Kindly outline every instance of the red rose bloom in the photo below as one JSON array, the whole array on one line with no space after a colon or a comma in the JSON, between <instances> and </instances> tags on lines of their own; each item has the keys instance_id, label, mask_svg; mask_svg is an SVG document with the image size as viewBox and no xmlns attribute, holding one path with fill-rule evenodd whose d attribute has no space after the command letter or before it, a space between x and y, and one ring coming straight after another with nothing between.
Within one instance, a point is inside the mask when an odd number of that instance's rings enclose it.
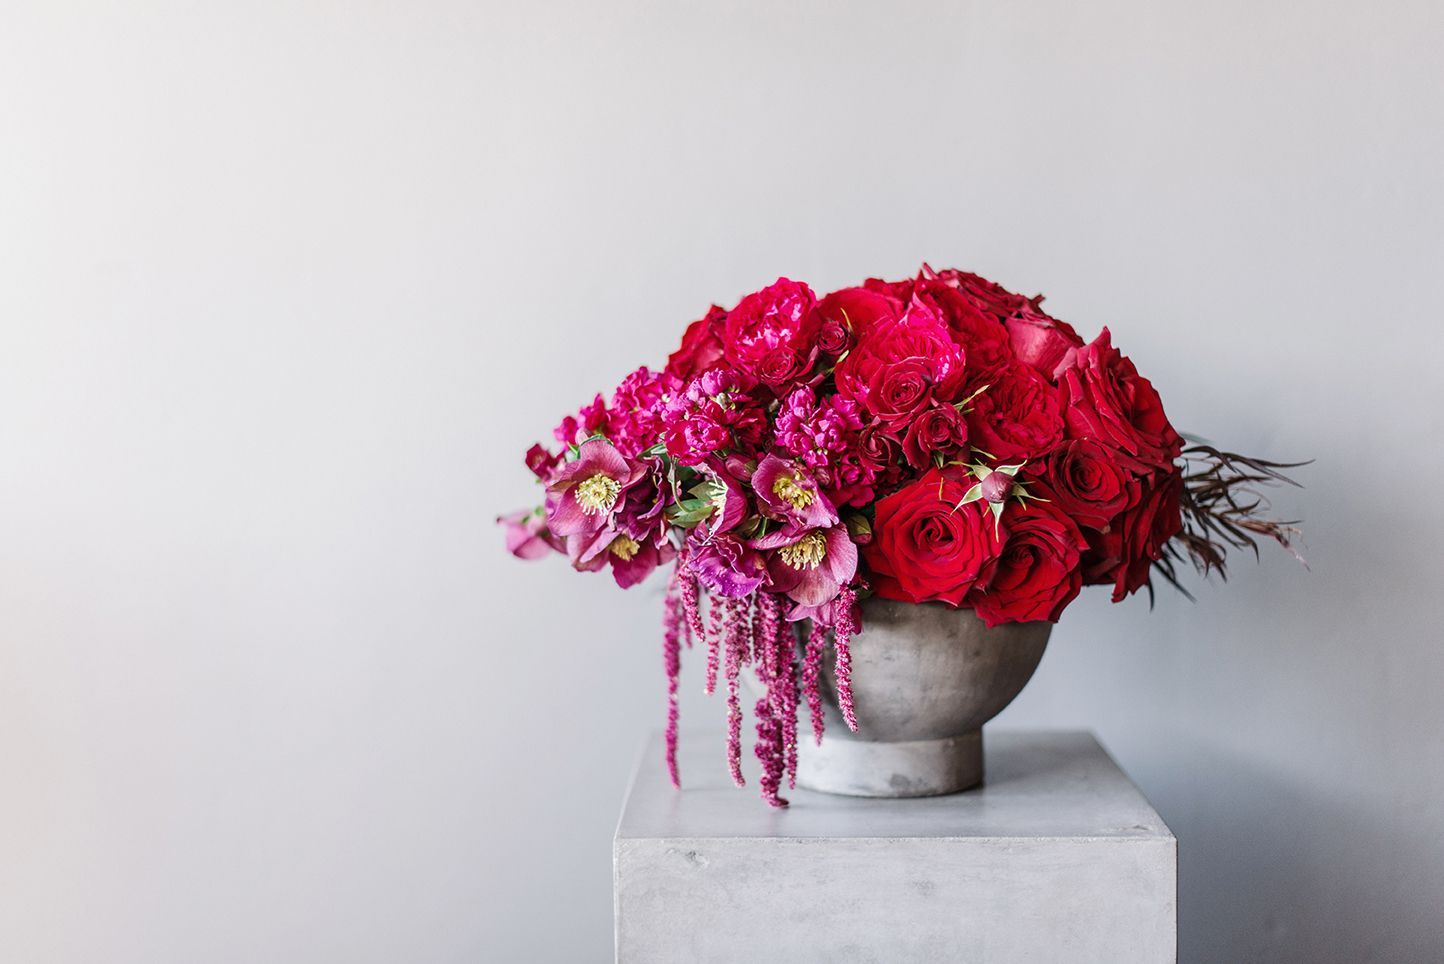
<instances>
[{"instance_id":1,"label":"red rose bloom","mask_svg":"<svg viewBox=\"0 0 1444 964\"><path fill-rule=\"evenodd\" d=\"M815 357L815 351L803 356L792 348L778 347L766 353L757 368L756 373L759 379L768 385L779 396L784 395L808 375Z\"/></svg>"},{"instance_id":2,"label":"red rose bloom","mask_svg":"<svg viewBox=\"0 0 1444 964\"><path fill-rule=\"evenodd\" d=\"M924 304L915 301L900 319L884 319L860 334L857 346L836 367L836 381L839 393L857 402L866 411L891 425L898 425L905 431L907 420L927 407L930 400L951 401L958 397L963 383L964 351L954 343L942 318Z\"/></svg>"},{"instance_id":3,"label":"red rose bloom","mask_svg":"<svg viewBox=\"0 0 1444 964\"><path fill-rule=\"evenodd\" d=\"M1083 559L1084 577L1087 584L1114 583L1113 602L1118 602L1148 583L1152 564L1162 556L1166 544L1182 527L1180 508L1182 477L1180 470L1172 469L1145 480L1145 488L1138 504L1124 513L1102 532L1088 534L1089 548Z\"/></svg>"},{"instance_id":4,"label":"red rose bloom","mask_svg":"<svg viewBox=\"0 0 1444 964\"><path fill-rule=\"evenodd\" d=\"M704 317L692 323L685 331L680 347L669 356L665 372L685 381L719 364L723 359L722 331L726 317L725 309L714 305Z\"/></svg>"},{"instance_id":5,"label":"red rose bloom","mask_svg":"<svg viewBox=\"0 0 1444 964\"><path fill-rule=\"evenodd\" d=\"M1064 422L1059 410L1059 401L1054 387L1033 369L1022 364L1014 364L996 377L985 391L974 400L967 418L971 444L1001 463L1014 463L1044 457L1063 437Z\"/></svg>"},{"instance_id":6,"label":"red rose bloom","mask_svg":"<svg viewBox=\"0 0 1444 964\"><path fill-rule=\"evenodd\" d=\"M903 313L903 303L887 294L862 287L839 289L825 297L817 304L816 313L824 328L830 322L842 325L844 329L856 335L870 330L882 322L896 319Z\"/></svg>"},{"instance_id":7,"label":"red rose bloom","mask_svg":"<svg viewBox=\"0 0 1444 964\"><path fill-rule=\"evenodd\" d=\"M1071 516L1080 526L1101 530L1126 509L1137 502L1140 492L1140 484L1134 475L1118 463L1112 451L1091 440L1067 440L1056 447L1040 470L1056 505Z\"/></svg>"},{"instance_id":8,"label":"red rose bloom","mask_svg":"<svg viewBox=\"0 0 1444 964\"><path fill-rule=\"evenodd\" d=\"M965 420L953 404L935 405L915 418L902 441L902 450L909 464L920 470L932 467L934 453L948 454L958 449L967 442L967 428Z\"/></svg>"},{"instance_id":9,"label":"red rose bloom","mask_svg":"<svg viewBox=\"0 0 1444 964\"><path fill-rule=\"evenodd\" d=\"M806 360L814 348L812 341L817 321L813 310L815 298L809 286L783 278L770 286L747 296L727 315L723 331L723 342L727 360L738 369L751 376L761 379L768 356L778 349L785 349Z\"/></svg>"},{"instance_id":10,"label":"red rose bloom","mask_svg":"<svg viewBox=\"0 0 1444 964\"><path fill-rule=\"evenodd\" d=\"M1148 380L1139 375L1131 361L1111 346L1109 330L1105 327L1098 338L1086 347L1070 351L1060 365L1058 373L1058 391L1063 405L1068 437L1094 439L1124 454L1140 470L1169 467L1182 450L1182 440L1167 418L1158 395Z\"/></svg>"},{"instance_id":11,"label":"red rose bloom","mask_svg":"<svg viewBox=\"0 0 1444 964\"><path fill-rule=\"evenodd\" d=\"M1083 341L1071 326L1044 313L1034 305L1028 304L1004 321L1015 358L1050 377L1070 349L1077 349L1083 345Z\"/></svg>"},{"instance_id":12,"label":"red rose bloom","mask_svg":"<svg viewBox=\"0 0 1444 964\"><path fill-rule=\"evenodd\" d=\"M1009 366L1013 359L1007 330L991 311L941 279L920 277L915 285L915 297L932 306L945 320L954 341L965 349L967 363L966 380L969 393L988 384L998 373Z\"/></svg>"},{"instance_id":13,"label":"red rose bloom","mask_svg":"<svg viewBox=\"0 0 1444 964\"><path fill-rule=\"evenodd\" d=\"M967 488L934 469L876 504L872 542L863 548L864 559L872 571L874 589L879 597L909 602L942 601L959 608L970 591L988 579L1001 546L991 516L976 502L958 508Z\"/></svg>"},{"instance_id":14,"label":"red rose bloom","mask_svg":"<svg viewBox=\"0 0 1444 964\"><path fill-rule=\"evenodd\" d=\"M950 269L934 272L925 266L924 275L930 275L939 283L955 290L983 312L999 320L1041 300L1041 296L1031 299L1014 293L991 281L976 274Z\"/></svg>"},{"instance_id":15,"label":"red rose bloom","mask_svg":"<svg viewBox=\"0 0 1444 964\"><path fill-rule=\"evenodd\" d=\"M1053 503L1039 501L1026 504L1010 503L1004 515L1007 537L989 584L974 589L967 599L989 627L1007 622L1056 621L1067 604L1078 595L1082 584L1080 557L1088 544L1073 521Z\"/></svg>"}]
</instances>

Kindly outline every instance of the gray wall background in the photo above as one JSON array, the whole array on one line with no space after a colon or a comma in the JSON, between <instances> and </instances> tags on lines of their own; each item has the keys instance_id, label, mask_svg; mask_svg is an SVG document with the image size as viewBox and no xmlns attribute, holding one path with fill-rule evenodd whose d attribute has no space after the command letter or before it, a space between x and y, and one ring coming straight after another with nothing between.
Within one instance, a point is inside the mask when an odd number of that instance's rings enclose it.
<instances>
[{"instance_id":1,"label":"gray wall background","mask_svg":"<svg viewBox=\"0 0 1444 964\"><path fill-rule=\"evenodd\" d=\"M1444 611L1439 304L1444 297L1444 15L1436 2L483 4L430 3L9 3L0 8L0 808L0 958L35 962L606 960L610 953L610 835L638 741L663 713L656 585L621 594L606 579L506 558L491 517L535 497L519 454L587 395L670 350L687 320L786 273L826 289L931 263L970 268L1032 293L1091 335L1103 323L1160 388L1176 424L1252 454L1319 458L1277 507L1306 519L1311 573L1278 552L1239 566L1234 583L1115 607L1094 593L1070 610L1036 678L1004 723L1095 728L1179 835L1184 961L1419 961L1444 959ZM683 719L715 727L720 711L688 676Z\"/></svg>"}]
</instances>

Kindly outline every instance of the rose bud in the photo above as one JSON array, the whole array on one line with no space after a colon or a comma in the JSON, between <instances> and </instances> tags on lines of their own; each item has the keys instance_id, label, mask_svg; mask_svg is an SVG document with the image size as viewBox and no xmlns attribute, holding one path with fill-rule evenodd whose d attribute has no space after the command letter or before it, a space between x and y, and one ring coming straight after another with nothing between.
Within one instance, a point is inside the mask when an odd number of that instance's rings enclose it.
<instances>
[{"instance_id":1,"label":"rose bud","mask_svg":"<svg viewBox=\"0 0 1444 964\"><path fill-rule=\"evenodd\" d=\"M983 499L990 503L1003 503L1009 495L1015 480L1009 475L998 471L994 471L981 481L980 493Z\"/></svg>"}]
</instances>

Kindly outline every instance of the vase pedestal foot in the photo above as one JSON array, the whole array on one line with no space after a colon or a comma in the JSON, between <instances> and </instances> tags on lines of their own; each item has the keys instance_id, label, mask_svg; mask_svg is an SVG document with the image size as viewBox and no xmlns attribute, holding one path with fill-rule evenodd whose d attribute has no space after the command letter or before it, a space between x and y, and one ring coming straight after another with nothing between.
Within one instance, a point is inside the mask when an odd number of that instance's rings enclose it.
<instances>
[{"instance_id":1,"label":"vase pedestal foot","mask_svg":"<svg viewBox=\"0 0 1444 964\"><path fill-rule=\"evenodd\" d=\"M959 792L979 785L983 778L983 745L981 728L956 737L922 741L876 742L861 740L846 730L830 725L819 747L805 731L799 735L797 785L805 789L852 796L894 798L933 796Z\"/></svg>"}]
</instances>

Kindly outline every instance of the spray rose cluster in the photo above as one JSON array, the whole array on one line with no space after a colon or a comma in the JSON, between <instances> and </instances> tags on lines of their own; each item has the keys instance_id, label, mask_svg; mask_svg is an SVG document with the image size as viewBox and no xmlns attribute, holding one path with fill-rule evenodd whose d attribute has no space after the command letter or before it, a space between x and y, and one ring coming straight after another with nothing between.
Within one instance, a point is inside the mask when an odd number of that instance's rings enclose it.
<instances>
[{"instance_id":1,"label":"spray rose cluster","mask_svg":"<svg viewBox=\"0 0 1444 964\"><path fill-rule=\"evenodd\" d=\"M525 559L562 552L578 570L609 570L619 585L630 588L660 566L671 566L663 641L669 678L669 764L675 781L676 676L680 647L701 641L708 650L708 689L724 679L729 693L729 766L740 783L738 671L751 665L767 690L756 709L763 795L778 806L780 783L795 776L797 710L805 697L820 739L819 668L830 648L844 717L852 726L847 641L860 629L857 600L864 595L972 609L989 624L1056 619L1085 584L1111 584L1115 602L1147 584L1151 567L1181 528L1182 444L1152 386L1113 345L1106 329L1091 343L1041 309L1042 297L1025 298L971 273L925 268L915 278L894 282L874 280L818 298L808 286L785 278L691 324L661 371L641 368L557 426L555 448L533 446L525 460L546 489L543 506L506 517L508 548Z\"/></svg>"}]
</instances>

